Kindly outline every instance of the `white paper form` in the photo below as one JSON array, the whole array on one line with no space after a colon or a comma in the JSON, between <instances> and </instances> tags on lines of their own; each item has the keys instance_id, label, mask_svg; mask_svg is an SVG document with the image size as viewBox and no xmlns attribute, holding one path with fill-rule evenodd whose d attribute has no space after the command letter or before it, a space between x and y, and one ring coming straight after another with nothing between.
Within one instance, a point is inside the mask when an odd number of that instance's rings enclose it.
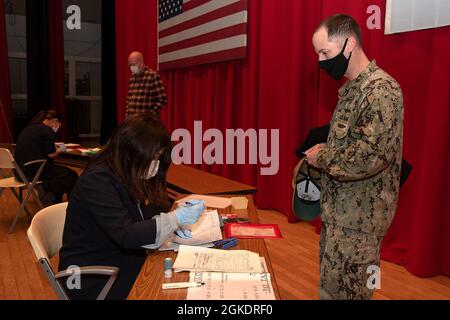
<instances>
[{"instance_id":1,"label":"white paper form","mask_svg":"<svg viewBox=\"0 0 450 320\"><path fill-rule=\"evenodd\" d=\"M164 251L171 251L178 252L180 244L172 242L173 241L169 240L165 242L158 250L163 252ZM211 243L206 243L204 244L198 245L196 246L207 248L213 248L215 244Z\"/></svg>"},{"instance_id":2,"label":"white paper form","mask_svg":"<svg viewBox=\"0 0 450 320\"><path fill-rule=\"evenodd\" d=\"M203 214L197 223L191 226L192 238L190 239L183 239L175 235L172 241L179 244L195 246L193 245L200 245L214 242L222 239L222 233L220 228L220 224L219 215L216 209L213 211L208 211Z\"/></svg>"},{"instance_id":3,"label":"white paper form","mask_svg":"<svg viewBox=\"0 0 450 320\"><path fill-rule=\"evenodd\" d=\"M175 272L187 271L208 272L252 273L262 273L262 268L258 254L253 252L242 250L234 250L230 251L197 247L191 246L180 245L179 252L173 267Z\"/></svg>"},{"instance_id":4,"label":"white paper form","mask_svg":"<svg viewBox=\"0 0 450 320\"><path fill-rule=\"evenodd\" d=\"M206 272L190 272L190 282L205 282L204 286L193 288L188 288L187 300L276 300L272 285L270 276L265 265L264 257L260 259L264 273L228 273Z\"/></svg>"}]
</instances>

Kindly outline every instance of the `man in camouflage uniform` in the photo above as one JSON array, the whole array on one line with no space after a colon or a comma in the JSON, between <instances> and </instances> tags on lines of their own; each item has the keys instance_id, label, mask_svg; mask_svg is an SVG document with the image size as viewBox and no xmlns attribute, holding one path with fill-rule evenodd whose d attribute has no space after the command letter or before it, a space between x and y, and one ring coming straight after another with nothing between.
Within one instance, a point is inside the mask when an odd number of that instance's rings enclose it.
<instances>
[{"instance_id":1,"label":"man in camouflage uniform","mask_svg":"<svg viewBox=\"0 0 450 320\"><path fill-rule=\"evenodd\" d=\"M319 27L314 35L313 41L315 49L319 56L319 66L337 81L344 76L349 80L339 91L339 100L333 118L327 144L318 145L306 152L308 163L322 170L322 180L321 201L323 225L320 242L320 299L370 299L374 293L371 285L373 266L379 266L380 258L380 245L396 211L399 187L402 157L403 123L403 100L401 88L395 80L377 66L375 61L370 62L361 47L361 32L359 26L350 16L336 15L325 20Z\"/></svg>"}]
</instances>

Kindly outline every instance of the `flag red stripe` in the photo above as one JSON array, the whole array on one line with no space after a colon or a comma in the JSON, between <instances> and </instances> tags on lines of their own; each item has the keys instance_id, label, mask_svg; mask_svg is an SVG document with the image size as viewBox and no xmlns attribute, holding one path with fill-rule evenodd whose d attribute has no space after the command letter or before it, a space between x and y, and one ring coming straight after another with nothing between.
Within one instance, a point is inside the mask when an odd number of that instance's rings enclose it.
<instances>
[{"instance_id":1,"label":"flag red stripe","mask_svg":"<svg viewBox=\"0 0 450 320\"><path fill-rule=\"evenodd\" d=\"M247 9L247 2L243 0L230 5L208 13L188 21L179 24L158 33L160 39L183 31L204 24L227 16Z\"/></svg>"},{"instance_id":2,"label":"flag red stripe","mask_svg":"<svg viewBox=\"0 0 450 320\"><path fill-rule=\"evenodd\" d=\"M238 48L217 52L193 57L184 59L176 60L160 64L159 66L161 71L166 70L177 68L182 68L197 65L213 63L245 58L247 54L247 48L245 47Z\"/></svg>"},{"instance_id":3,"label":"flag red stripe","mask_svg":"<svg viewBox=\"0 0 450 320\"><path fill-rule=\"evenodd\" d=\"M162 54L187 48L203 44L210 42L227 38L243 34L247 34L247 26L246 22L241 24L237 25L226 28L216 31L205 34L192 38L187 39L179 42L164 46L159 48L159 54Z\"/></svg>"},{"instance_id":4,"label":"flag red stripe","mask_svg":"<svg viewBox=\"0 0 450 320\"><path fill-rule=\"evenodd\" d=\"M185 4L183 4L183 12L186 12L202 5L212 0L192 0Z\"/></svg>"}]
</instances>

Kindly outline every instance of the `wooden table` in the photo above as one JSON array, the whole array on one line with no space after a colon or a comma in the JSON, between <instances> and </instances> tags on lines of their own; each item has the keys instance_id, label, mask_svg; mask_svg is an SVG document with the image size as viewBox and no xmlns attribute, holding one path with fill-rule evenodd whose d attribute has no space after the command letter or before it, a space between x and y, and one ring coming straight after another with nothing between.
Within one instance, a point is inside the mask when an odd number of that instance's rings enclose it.
<instances>
[{"instance_id":1,"label":"wooden table","mask_svg":"<svg viewBox=\"0 0 450 320\"><path fill-rule=\"evenodd\" d=\"M170 257L175 262L177 253L173 252L162 252L156 251L149 255L128 297L129 300L186 300L188 289L162 290L162 283L185 282L189 281L189 272L174 273L172 279L164 279L164 259ZM271 280L276 299L280 299L279 291L271 264L267 249L263 239L239 239L239 244L232 250L248 250L256 253L265 258L269 273L271 274ZM231 207L218 211L222 214L236 214L240 217L246 218L255 223L259 223L255 206L251 196L248 196L249 202L247 210L235 210Z\"/></svg>"},{"instance_id":2,"label":"wooden table","mask_svg":"<svg viewBox=\"0 0 450 320\"><path fill-rule=\"evenodd\" d=\"M177 165L171 164L167 173L167 179L169 198L176 199L179 195L188 194L219 195L247 195L257 193L257 188L200 170L184 165Z\"/></svg>"},{"instance_id":3,"label":"wooden table","mask_svg":"<svg viewBox=\"0 0 450 320\"><path fill-rule=\"evenodd\" d=\"M252 186L241 183L184 165L176 165L172 164L169 169L167 175L168 192L169 198L173 200L182 194L224 195L222 194L235 195L247 195L257 193L257 188ZM61 155L55 160L58 164L85 169L90 161L91 156L85 155L78 151L71 151Z\"/></svg>"}]
</instances>

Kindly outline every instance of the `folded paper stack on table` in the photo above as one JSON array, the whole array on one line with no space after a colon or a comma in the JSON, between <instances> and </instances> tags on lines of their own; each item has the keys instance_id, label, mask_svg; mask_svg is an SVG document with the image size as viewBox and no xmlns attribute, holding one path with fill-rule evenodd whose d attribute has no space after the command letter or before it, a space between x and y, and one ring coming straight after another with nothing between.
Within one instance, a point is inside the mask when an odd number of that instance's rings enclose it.
<instances>
[{"instance_id":1,"label":"folded paper stack on table","mask_svg":"<svg viewBox=\"0 0 450 320\"><path fill-rule=\"evenodd\" d=\"M169 239L168 239L158 250L162 252L167 251L171 251L178 252L180 247L180 244L175 242L173 242L173 238ZM207 243L195 245L197 247L209 248L213 248L214 246L215 245L211 242L209 242Z\"/></svg>"},{"instance_id":2,"label":"folded paper stack on table","mask_svg":"<svg viewBox=\"0 0 450 320\"><path fill-rule=\"evenodd\" d=\"M261 273L234 273L212 272L190 272L190 281L196 283L201 283L202 285L188 288L187 300L276 300L271 281L271 276L268 272L264 257L260 257Z\"/></svg>"},{"instance_id":3,"label":"folded paper stack on table","mask_svg":"<svg viewBox=\"0 0 450 320\"><path fill-rule=\"evenodd\" d=\"M262 269L258 253L256 253L244 250L239 250L231 251L198 247L190 246L180 245L179 252L173 267L175 272L189 271L200 272L219 272L242 273L261 273L263 269Z\"/></svg>"}]
</instances>

